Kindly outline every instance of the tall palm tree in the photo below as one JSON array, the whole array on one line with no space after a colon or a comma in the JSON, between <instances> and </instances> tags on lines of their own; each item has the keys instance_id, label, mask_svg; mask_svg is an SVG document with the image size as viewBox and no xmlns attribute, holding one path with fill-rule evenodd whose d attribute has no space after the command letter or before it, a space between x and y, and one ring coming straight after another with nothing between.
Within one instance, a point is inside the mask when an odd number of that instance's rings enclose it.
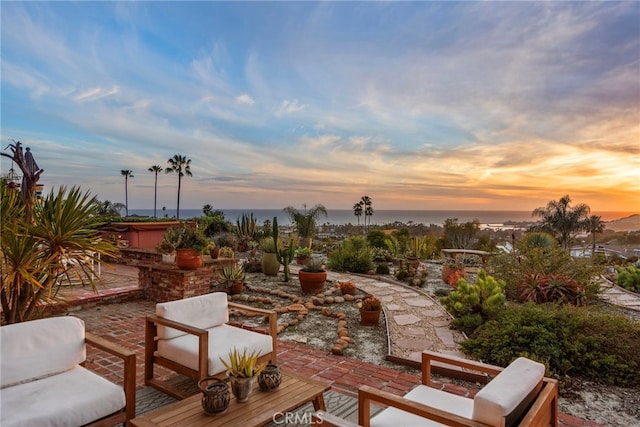
<instances>
[{"instance_id":1,"label":"tall palm tree","mask_svg":"<svg viewBox=\"0 0 640 427\"><path fill-rule=\"evenodd\" d=\"M191 160L182 155L178 153L168 160L167 162L170 166L165 169L166 174L174 172L178 174L178 183L177 206L177 219L179 219L180 200L181 184L182 177L186 175L191 177L192 175L190 168Z\"/></svg>"},{"instance_id":2,"label":"tall palm tree","mask_svg":"<svg viewBox=\"0 0 640 427\"><path fill-rule=\"evenodd\" d=\"M354 204L353 208L354 212L354 214L357 218L357 223L359 226L359 219L363 214L363 207L362 202L357 202L359 203Z\"/></svg>"},{"instance_id":3,"label":"tall palm tree","mask_svg":"<svg viewBox=\"0 0 640 427\"><path fill-rule=\"evenodd\" d=\"M125 204L126 216L128 216L128 178L133 178L134 176L131 170L125 169L127 170L121 170L121 175L125 177Z\"/></svg>"},{"instance_id":4,"label":"tall palm tree","mask_svg":"<svg viewBox=\"0 0 640 427\"><path fill-rule=\"evenodd\" d=\"M300 247L311 247L312 239L317 231L317 220L323 216L327 217L327 209L321 204L317 204L308 210L306 204L303 204L304 209L303 213L291 206L284 208L284 212L286 212L291 220L291 221L295 223L300 239L301 237Z\"/></svg>"},{"instance_id":5,"label":"tall palm tree","mask_svg":"<svg viewBox=\"0 0 640 427\"><path fill-rule=\"evenodd\" d=\"M365 219L364 224L366 228L367 224L367 217L369 217L369 226L370 224L371 216L373 215L372 202L371 198L369 196L365 195L361 198L361 203L364 207L364 211Z\"/></svg>"},{"instance_id":6,"label":"tall palm tree","mask_svg":"<svg viewBox=\"0 0 640 427\"><path fill-rule=\"evenodd\" d=\"M158 174L162 172L165 169L159 165L153 165L147 170L150 172L154 172L155 174L154 191L154 218L157 218L156 212L157 194L157 186Z\"/></svg>"},{"instance_id":7,"label":"tall palm tree","mask_svg":"<svg viewBox=\"0 0 640 427\"><path fill-rule=\"evenodd\" d=\"M592 234L592 256L596 255L595 254L596 244L596 233L601 233L605 230L605 225L600 216L596 215L591 215L585 220L584 227L586 231Z\"/></svg>"},{"instance_id":8,"label":"tall palm tree","mask_svg":"<svg viewBox=\"0 0 640 427\"><path fill-rule=\"evenodd\" d=\"M532 216L536 216L541 217L540 229L554 235L564 250L568 250L572 240L578 232L584 228L584 223L590 211L589 205L583 204L579 204L575 206L570 206L571 198L567 195L556 201L549 201L546 206L537 208L532 212Z\"/></svg>"}]
</instances>

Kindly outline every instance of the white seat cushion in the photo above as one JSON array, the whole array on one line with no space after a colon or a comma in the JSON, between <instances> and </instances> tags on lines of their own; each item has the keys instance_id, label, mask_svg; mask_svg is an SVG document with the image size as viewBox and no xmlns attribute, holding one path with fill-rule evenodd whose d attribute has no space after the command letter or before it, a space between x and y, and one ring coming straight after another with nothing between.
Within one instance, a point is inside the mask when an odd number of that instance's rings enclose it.
<instances>
[{"instance_id":1,"label":"white seat cushion","mask_svg":"<svg viewBox=\"0 0 640 427\"><path fill-rule=\"evenodd\" d=\"M405 399L424 404L465 418L470 419L473 411L473 400L465 397L442 391L423 385L419 385L404 396ZM441 426L445 425L392 407L388 407L373 417L370 422L371 427L387 427Z\"/></svg>"},{"instance_id":2,"label":"white seat cushion","mask_svg":"<svg viewBox=\"0 0 640 427\"><path fill-rule=\"evenodd\" d=\"M84 322L78 318L70 316L41 319L8 325L0 327L1 354L0 359L0 379L2 388L14 385L66 371L84 361L86 357L85 336Z\"/></svg>"},{"instance_id":3,"label":"white seat cushion","mask_svg":"<svg viewBox=\"0 0 640 427\"><path fill-rule=\"evenodd\" d=\"M271 336L227 325L222 325L207 329L209 333L209 375L216 375L226 370L219 357L228 360L228 352L235 347L241 352L246 348L248 353L257 351L261 356L273 352L273 344ZM188 334L175 338L158 340L158 355L192 369L198 370L198 338L194 335Z\"/></svg>"},{"instance_id":4,"label":"white seat cushion","mask_svg":"<svg viewBox=\"0 0 640 427\"><path fill-rule=\"evenodd\" d=\"M506 425L509 425L520 418L536 396L537 386L541 384L545 371L545 365L520 356L478 392L474 398L473 419L480 422L491 425L499 425L503 417L507 417Z\"/></svg>"},{"instance_id":5,"label":"white seat cushion","mask_svg":"<svg viewBox=\"0 0 640 427\"><path fill-rule=\"evenodd\" d=\"M228 309L227 294L223 292L216 292L210 294L163 303L156 304L156 315L160 317L186 324L197 328L206 329L214 327L225 323L229 321ZM184 335L185 333L175 329L158 325L158 337L162 339L169 339Z\"/></svg>"},{"instance_id":6,"label":"white seat cushion","mask_svg":"<svg viewBox=\"0 0 640 427\"><path fill-rule=\"evenodd\" d=\"M0 425L15 427L23 426L27 427L78 426L86 424L116 412L125 407L125 395L122 388L80 366L77 366L71 370L39 380L29 382L0 390Z\"/></svg>"}]
</instances>

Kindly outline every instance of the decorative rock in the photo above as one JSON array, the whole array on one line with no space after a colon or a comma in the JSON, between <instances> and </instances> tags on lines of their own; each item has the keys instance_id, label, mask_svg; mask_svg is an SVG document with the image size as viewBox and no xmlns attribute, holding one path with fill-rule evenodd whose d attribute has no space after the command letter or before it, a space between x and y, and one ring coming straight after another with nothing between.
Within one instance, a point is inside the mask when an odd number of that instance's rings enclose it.
<instances>
[{"instance_id":1,"label":"decorative rock","mask_svg":"<svg viewBox=\"0 0 640 427\"><path fill-rule=\"evenodd\" d=\"M344 327L348 326L347 325L347 321L345 320L339 320L337 325L338 325L339 328Z\"/></svg>"},{"instance_id":2,"label":"decorative rock","mask_svg":"<svg viewBox=\"0 0 640 427\"><path fill-rule=\"evenodd\" d=\"M318 305L323 305L325 303L324 298L322 298L314 297L312 300L313 304Z\"/></svg>"},{"instance_id":3,"label":"decorative rock","mask_svg":"<svg viewBox=\"0 0 640 427\"><path fill-rule=\"evenodd\" d=\"M334 302L337 303L343 303L345 302L345 298L341 296L337 296L334 298Z\"/></svg>"},{"instance_id":4,"label":"decorative rock","mask_svg":"<svg viewBox=\"0 0 640 427\"><path fill-rule=\"evenodd\" d=\"M289 326L294 326L298 324L299 322L299 320L297 319L293 319L288 322Z\"/></svg>"},{"instance_id":5,"label":"decorative rock","mask_svg":"<svg viewBox=\"0 0 640 427\"><path fill-rule=\"evenodd\" d=\"M345 301L349 301L349 302L354 300L356 297L353 295L346 295L343 297Z\"/></svg>"},{"instance_id":6,"label":"decorative rock","mask_svg":"<svg viewBox=\"0 0 640 427\"><path fill-rule=\"evenodd\" d=\"M341 312L336 315L336 317L339 319L346 319L346 314L342 312Z\"/></svg>"},{"instance_id":7,"label":"decorative rock","mask_svg":"<svg viewBox=\"0 0 640 427\"><path fill-rule=\"evenodd\" d=\"M249 300L249 296L247 295L241 295L240 298L241 301L247 302Z\"/></svg>"},{"instance_id":8,"label":"decorative rock","mask_svg":"<svg viewBox=\"0 0 640 427\"><path fill-rule=\"evenodd\" d=\"M328 296L324 298L324 302L328 304L332 304L334 302L334 298L330 296Z\"/></svg>"},{"instance_id":9,"label":"decorative rock","mask_svg":"<svg viewBox=\"0 0 640 427\"><path fill-rule=\"evenodd\" d=\"M332 313L330 309L325 307L323 309L322 307L321 313L326 316L332 316Z\"/></svg>"},{"instance_id":10,"label":"decorative rock","mask_svg":"<svg viewBox=\"0 0 640 427\"><path fill-rule=\"evenodd\" d=\"M339 337L343 337L348 336L348 330L344 328L340 328L339 330L338 328L338 335Z\"/></svg>"},{"instance_id":11,"label":"decorative rock","mask_svg":"<svg viewBox=\"0 0 640 427\"><path fill-rule=\"evenodd\" d=\"M302 314L300 314L297 316L297 320L299 321L303 321L305 319L306 315Z\"/></svg>"},{"instance_id":12,"label":"decorative rock","mask_svg":"<svg viewBox=\"0 0 640 427\"><path fill-rule=\"evenodd\" d=\"M301 304L295 304L288 306L288 310L292 312L297 311L299 312L300 311L304 310L304 306Z\"/></svg>"},{"instance_id":13,"label":"decorative rock","mask_svg":"<svg viewBox=\"0 0 640 427\"><path fill-rule=\"evenodd\" d=\"M337 355L343 355L343 348L342 348L339 346L334 346L331 350L332 354Z\"/></svg>"}]
</instances>

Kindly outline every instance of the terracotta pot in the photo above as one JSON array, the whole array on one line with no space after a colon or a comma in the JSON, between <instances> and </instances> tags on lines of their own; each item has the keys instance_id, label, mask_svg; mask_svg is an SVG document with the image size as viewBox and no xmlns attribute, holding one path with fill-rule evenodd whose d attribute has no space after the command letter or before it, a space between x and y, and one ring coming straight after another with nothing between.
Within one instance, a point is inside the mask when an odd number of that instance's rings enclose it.
<instances>
[{"instance_id":1,"label":"terracotta pot","mask_svg":"<svg viewBox=\"0 0 640 427\"><path fill-rule=\"evenodd\" d=\"M176 249L176 264L180 269L191 270L195 270L201 267L203 262L202 257L200 253L194 249Z\"/></svg>"},{"instance_id":2,"label":"terracotta pot","mask_svg":"<svg viewBox=\"0 0 640 427\"><path fill-rule=\"evenodd\" d=\"M275 253L263 253L261 261L262 272L266 275L272 276L276 276L280 269L280 264Z\"/></svg>"},{"instance_id":3,"label":"terracotta pot","mask_svg":"<svg viewBox=\"0 0 640 427\"><path fill-rule=\"evenodd\" d=\"M443 265L442 270L442 281L457 288L457 279L465 277L465 271L445 265ZM455 275L459 276L455 279L451 276Z\"/></svg>"},{"instance_id":4,"label":"terracotta pot","mask_svg":"<svg viewBox=\"0 0 640 427\"><path fill-rule=\"evenodd\" d=\"M237 282L233 283L228 286L227 291L228 294L233 295L242 293L243 289L243 284L242 280Z\"/></svg>"},{"instance_id":5,"label":"terracotta pot","mask_svg":"<svg viewBox=\"0 0 640 427\"><path fill-rule=\"evenodd\" d=\"M368 326L378 326L379 322L381 310L371 311L364 310L360 310L361 318L361 325Z\"/></svg>"},{"instance_id":6,"label":"terracotta pot","mask_svg":"<svg viewBox=\"0 0 640 427\"><path fill-rule=\"evenodd\" d=\"M297 273L299 278L301 288L303 293L308 294L315 294L319 293L323 291L327 276L327 271L317 272L308 272L301 270Z\"/></svg>"},{"instance_id":7,"label":"terracotta pot","mask_svg":"<svg viewBox=\"0 0 640 427\"><path fill-rule=\"evenodd\" d=\"M406 262L412 267L416 269L419 267L420 263L420 258L416 257L406 257Z\"/></svg>"},{"instance_id":8,"label":"terracotta pot","mask_svg":"<svg viewBox=\"0 0 640 427\"><path fill-rule=\"evenodd\" d=\"M219 255L220 248L217 246L214 247L214 248L210 250L210 257L213 259L217 259Z\"/></svg>"}]
</instances>

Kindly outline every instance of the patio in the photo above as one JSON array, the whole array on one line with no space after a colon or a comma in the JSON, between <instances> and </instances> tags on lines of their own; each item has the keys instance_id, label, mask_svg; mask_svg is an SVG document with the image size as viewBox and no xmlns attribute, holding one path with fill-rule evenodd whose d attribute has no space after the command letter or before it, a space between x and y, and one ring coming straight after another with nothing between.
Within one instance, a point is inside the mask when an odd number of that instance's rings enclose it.
<instances>
[{"instance_id":1,"label":"patio","mask_svg":"<svg viewBox=\"0 0 640 427\"><path fill-rule=\"evenodd\" d=\"M137 353L137 414L141 414L173 402L172 398L144 385L144 317L154 311L155 303L140 299L134 267L117 266L115 270L106 273L105 288L101 288L98 295L89 289L75 288L64 289L61 296L69 306L68 313L84 320L88 331L124 346ZM325 398L329 412L357 422L357 391L360 386L367 385L402 396L421 382L417 372L412 374L336 355L301 344L278 340L278 357L279 365L303 375L331 385L332 391L326 393ZM115 360L99 352L90 352L88 356L87 367L101 373L117 383L121 370ZM600 425L561 413L559 425L575 427L581 426L596 427ZM475 391L446 381L442 378L441 387L446 391L465 396L472 396ZM179 378L171 378L185 387L192 387L196 393L195 383ZM113 302L103 306L104 300ZM305 407L298 411L307 411Z\"/></svg>"}]
</instances>

